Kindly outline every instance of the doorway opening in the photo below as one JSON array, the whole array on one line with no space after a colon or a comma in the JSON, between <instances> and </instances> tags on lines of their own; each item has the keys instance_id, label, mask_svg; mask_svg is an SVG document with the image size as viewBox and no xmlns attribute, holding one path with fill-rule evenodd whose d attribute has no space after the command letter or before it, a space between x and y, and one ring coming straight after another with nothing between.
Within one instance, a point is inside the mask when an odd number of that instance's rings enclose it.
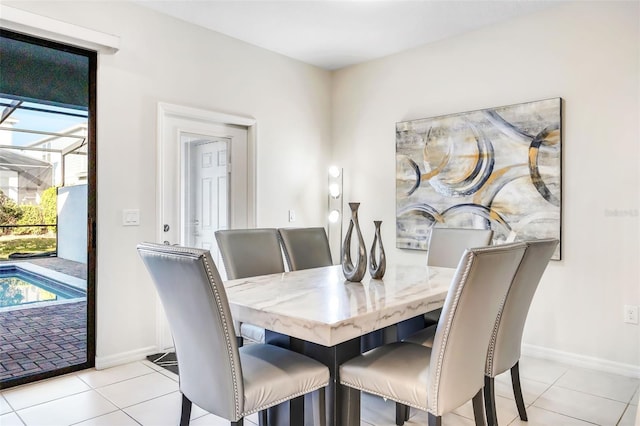
<instances>
[{"instance_id":1,"label":"doorway opening","mask_svg":"<svg viewBox=\"0 0 640 426\"><path fill-rule=\"evenodd\" d=\"M214 235L218 229L255 227L256 205L255 162L255 119L165 103L159 103L158 108L158 205L157 242L209 249L221 275L225 273ZM161 304L157 299L156 338L158 352L170 349L173 343Z\"/></svg>"},{"instance_id":2,"label":"doorway opening","mask_svg":"<svg viewBox=\"0 0 640 426\"><path fill-rule=\"evenodd\" d=\"M0 343L3 348L0 358L0 387L4 388L92 367L95 356L95 275L96 159L96 85L97 53L0 29L1 80L0 85L0 303Z\"/></svg>"},{"instance_id":3,"label":"doorway opening","mask_svg":"<svg viewBox=\"0 0 640 426\"><path fill-rule=\"evenodd\" d=\"M226 137L216 137L188 134L181 134L182 154L181 170L183 175L182 204L185 213L181 233L185 246L201 248L210 251L217 264L221 264L221 260L214 235L215 231L228 228L229 218L229 189L229 158L231 139Z\"/></svg>"}]
</instances>

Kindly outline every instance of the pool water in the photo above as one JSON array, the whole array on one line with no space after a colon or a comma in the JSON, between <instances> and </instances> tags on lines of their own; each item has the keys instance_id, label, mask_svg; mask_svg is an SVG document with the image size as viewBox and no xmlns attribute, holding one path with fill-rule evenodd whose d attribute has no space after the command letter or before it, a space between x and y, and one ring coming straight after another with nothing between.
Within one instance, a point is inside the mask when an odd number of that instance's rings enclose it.
<instances>
[{"instance_id":1,"label":"pool water","mask_svg":"<svg viewBox=\"0 0 640 426\"><path fill-rule=\"evenodd\" d=\"M85 291L42 275L23 269L16 265L0 265L0 307L6 307L26 305L38 302L47 302L64 300L87 297Z\"/></svg>"}]
</instances>

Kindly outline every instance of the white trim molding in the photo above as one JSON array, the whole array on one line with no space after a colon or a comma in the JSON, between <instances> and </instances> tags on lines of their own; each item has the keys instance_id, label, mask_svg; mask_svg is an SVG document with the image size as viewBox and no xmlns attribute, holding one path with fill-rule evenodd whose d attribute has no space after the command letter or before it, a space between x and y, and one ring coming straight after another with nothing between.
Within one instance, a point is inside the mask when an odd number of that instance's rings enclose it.
<instances>
[{"instance_id":1,"label":"white trim molding","mask_svg":"<svg viewBox=\"0 0 640 426\"><path fill-rule=\"evenodd\" d=\"M176 117L201 120L205 122L241 126L247 128L248 147L247 158L247 191L248 195L247 204L247 227L255 227L257 219L257 193L256 142L257 136L256 127L257 123L255 118L207 110L163 102L158 102L157 111L157 157L156 161L157 171L162 170L164 158L162 156L163 133L164 123L167 117L171 116ZM156 194L156 211L158 220L157 233L157 242L163 241L163 234L161 228L162 223L163 189L160 173L158 172Z\"/></svg>"},{"instance_id":2,"label":"white trim molding","mask_svg":"<svg viewBox=\"0 0 640 426\"><path fill-rule=\"evenodd\" d=\"M182 118L206 123L241 126L247 128L247 227L251 228L256 226L257 209L256 154L257 123L255 118L196 108L163 102L157 102L157 136L156 147L157 151L156 168L157 172L156 181L156 241L161 242L165 240L165 234L162 227L165 221L163 208L164 204L165 190L162 173L164 166L165 122L171 118ZM169 328L160 299L156 295L156 346L161 351L173 345Z\"/></svg>"},{"instance_id":3,"label":"white trim molding","mask_svg":"<svg viewBox=\"0 0 640 426\"><path fill-rule=\"evenodd\" d=\"M95 362L95 366L96 370L100 370L125 364L132 362L146 359L146 356L159 352L156 347L151 346L135 350L102 357L96 355Z\"/></svg>"},{"instance_id":4,"label":"white trim molding","mask_svg":"<svg viewBox=\"0 0 640 426\"><path fill-rule=\"evenodd\" d=\"M545 359L584 368L636 378L640 378L640 365L620 363L604 359L573 353L561 351L544 347L527 344L522 344L522 354L528 356L541 359Z\"/></svg>"},{"instance_id":5,"label":"white trim molding","mask_svg":"<svg viewBox=\"0 0 640 426\"><path fill-rule=\"evenodd\" d=\"M104 54L115 54L119 49L120 37L54 19L4 5L0 5L0 27L17 32L92 50Z\"/></svg>"}]
</instances>

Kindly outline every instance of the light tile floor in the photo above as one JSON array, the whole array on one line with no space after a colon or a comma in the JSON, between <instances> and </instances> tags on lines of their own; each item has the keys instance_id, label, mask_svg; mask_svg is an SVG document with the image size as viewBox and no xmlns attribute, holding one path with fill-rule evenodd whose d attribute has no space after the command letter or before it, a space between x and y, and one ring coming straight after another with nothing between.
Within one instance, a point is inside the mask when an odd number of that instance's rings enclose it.
<instances>
[{"instance_id":1,"label":"light tile floor","mask_svg":"<svg viewBox=\"0 0 640 426\"><path fill-rule=\"evenodd\" d=\"M36 383L0 391L0 426L45 426L50 425L117 426L140 425L151 426L178 425L181 400L176 375L147 361L140 361L100 371L88 370ZM640 383L638 379L569 366L539 359L526 357L521 360L521 377L529 422L519 421L508 374L496 378L498 416L500 425L559 426L611 425L624 426L640 426L640 419L637 415ZM362 411L362 425L386 426L394 424L394 404L377 397L363 394ZM443 424L447 426L474 425L471 404L468 403L444 417ZM191 426L217 426L229 423L194 406ZM406 426L427 425L427 414L418 410L412 410L412 415ZM245 426L257 425L257 414L245 420Z\"/></svg>"}]
</instances>

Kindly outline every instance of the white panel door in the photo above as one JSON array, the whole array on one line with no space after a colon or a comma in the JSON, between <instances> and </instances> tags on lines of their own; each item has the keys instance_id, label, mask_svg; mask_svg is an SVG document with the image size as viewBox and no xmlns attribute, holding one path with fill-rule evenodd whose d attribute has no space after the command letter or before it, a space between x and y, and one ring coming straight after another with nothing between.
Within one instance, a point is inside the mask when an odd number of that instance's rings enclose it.
<instances>
[{"instance_id":1,"label":"white panel door","mask_svg":"<svg viewBox=\"0 0 640 426\"><path fill-rule=\"evenodd\" d=\"M209 249L224 280L226 276L213 234L219 229L255 227L255 191L253 150L248 137L253 120L168 104L160 104L158 114L158 242ZM157 345L160 350L170 348L173 343L162 307L158 301L157 330Z\"/></svg>"},{"instance_id":2,"label":"white panel door","mask_svg":"<svg viewBox=\"0 0 640 426\"><path fill-rule=\"evenodd\" d=\"M220 229L228 229L229 209L229 158L228 160L230 138L218 138L192 134L182 134L183 158L182 166L185 177L184 197L185 211L182 234L184 238L184 245L210 250L219 268L222 269L222 260L216 245L214 233Z\"/></svg>"}]
</instances>

